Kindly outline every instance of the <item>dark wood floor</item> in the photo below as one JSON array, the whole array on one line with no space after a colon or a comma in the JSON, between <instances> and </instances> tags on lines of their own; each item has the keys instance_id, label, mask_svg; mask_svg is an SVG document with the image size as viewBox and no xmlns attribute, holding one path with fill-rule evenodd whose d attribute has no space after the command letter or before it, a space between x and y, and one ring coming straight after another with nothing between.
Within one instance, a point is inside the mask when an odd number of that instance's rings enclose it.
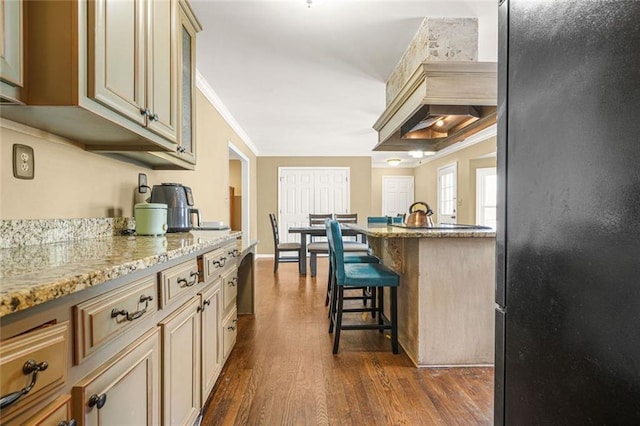
<instances>
[{"instance_id":1,"label":"dark wood floor","mask_svg":"<svg viewBox=\"0 0 640 426\"><path fill-rule=\"evenodd\" d=\"M299 277L296 264L289 263L281 264L277 276L272 275L273 260L260 258L257 262L256 289L256 314L240 316L238 326L238 340L219 378L207 404L203 421L204 425L387 425L486 425L492 423L493 392L493 368L460 368L416 369L404 352L393 356L388 338L376 331L344 331L341 338L339 355L332 355L332 336L328 332L327 310L324 305L327 267L326 259L319 260L317 278Z\"/></svg>"}]
</instances>

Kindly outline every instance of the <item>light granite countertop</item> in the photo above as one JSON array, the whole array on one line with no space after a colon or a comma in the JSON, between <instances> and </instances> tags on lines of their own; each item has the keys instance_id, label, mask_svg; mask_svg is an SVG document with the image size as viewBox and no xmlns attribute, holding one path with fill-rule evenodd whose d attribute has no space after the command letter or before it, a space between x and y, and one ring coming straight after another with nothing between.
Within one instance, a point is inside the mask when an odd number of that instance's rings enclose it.
<instances>
[{"instance_id":1,"label":"light granite countertop","mask_svg":"<svg viewBox=\"0 0 640 426\"><path fill-rule=\"evenodd\" d=\"M161 236L115 236L45 244L20 246L0 249L0 317L127 275L171 260L215 246L226 241L240 237L242 233L235 231L199 231L192 233L178 233ZM241 246L243 252L256 243L243 240Z\"/></svg>"},{"instance_id":2,"label":"light granite countertop","mask_svg":"<svg viewBox=\"0 0 640 426\"><path fill-rule=\"evenodd\" d=\"M357 224L348 224L349 227L358 231L369 237L388 238L495 238L496 234L495 230L491 229L475 229L471 228L453 229L406 228L394 226L375 225L371 226Z\"/></svg>"}]
</instances>

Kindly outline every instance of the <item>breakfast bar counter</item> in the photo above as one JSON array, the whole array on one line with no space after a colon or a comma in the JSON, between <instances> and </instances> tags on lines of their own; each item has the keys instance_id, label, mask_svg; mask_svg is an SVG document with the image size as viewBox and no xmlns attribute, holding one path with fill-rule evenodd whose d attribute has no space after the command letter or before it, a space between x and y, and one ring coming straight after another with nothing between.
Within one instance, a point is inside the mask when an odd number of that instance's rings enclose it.
<instances>
[{"instance_id":1,"label":"breakfast bar counter","mask_svg":"<svg viewBox=\"0 0 640 426\"><path fill-rule=\"evenodd\" d=\"M366 236L375 254L388 266L401 275L398 293L398 328L399 342L407 354L417 366L453 366L492 365L494 358L494 333L495 231L464 226L444 226L430 229L422 228L411 229L394 226L372 226L348 225Z\"/></svg>"}]
</instances>

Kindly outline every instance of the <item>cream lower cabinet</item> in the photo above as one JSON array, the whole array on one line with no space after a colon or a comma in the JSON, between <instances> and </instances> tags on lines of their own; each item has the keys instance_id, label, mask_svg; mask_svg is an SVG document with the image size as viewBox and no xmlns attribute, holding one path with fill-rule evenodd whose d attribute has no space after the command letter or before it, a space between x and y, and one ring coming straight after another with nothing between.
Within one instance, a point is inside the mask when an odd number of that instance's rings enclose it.
<instances>
[{"instance_id":1,"label":"cream lower cabinet","mask_svg":"<svg viewBox=\"0 0 640 426\"><path fill-rule=\"evenodd\" d=\"M74 414L79 426L88 425L156 425L160 423L160 333L157 327L141 337L72 388Z\"/></svg>"},{"instance_id":2,"label":"cream lower cabinet","mask_svg":"<svg viewBox=\"0 0 640 426\"><path fill-rule=\"evenodd\" d=\"M200 356L201 340L201 320L200 316L201 304L201 296L194 296L181 307L168 317L160 322L162 334L163 366L162 370L163 376L163 409L162 424L167 425L192 425L199 415L201 404L201 388L200 384L201 376Z\"/></svg>"},{"instance_id":3,"label":"cream lower cabinet","mask_svg":"<svg viewBox=\"0 0 640 426\"><path fill-rule=\"evenodd\" d=\"M38 413L23 423L24 426L73 426L78 424L72 416L71 395L61 395L52 403L47 406L43 409L38 411Z\"/></svg>"},{"instance_id":4,"label":"cream lower cabinet","mask_svg":"<svg viewBox=\"0 0 640 426\"><path fill-rule=\"evenodd\" d=\"M202 336L201 353L202 359L201 386L202 404L204 404L214 386L222 367L222 340L219 332L220 328L221 315L220 300L220 286L217 281L206 288L201 294L202 299L201 312Z\"/></svg>"}]
</instances>

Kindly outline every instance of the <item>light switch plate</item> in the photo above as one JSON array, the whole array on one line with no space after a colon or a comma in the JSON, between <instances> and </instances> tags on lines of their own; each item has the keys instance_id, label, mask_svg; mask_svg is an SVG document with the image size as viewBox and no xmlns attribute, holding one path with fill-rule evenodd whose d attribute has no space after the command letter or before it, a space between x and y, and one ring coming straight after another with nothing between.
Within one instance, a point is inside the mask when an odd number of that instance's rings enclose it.
<instances>
[{"instance_id":1,"label":"light switch plate","mask_svg":"<svg viewBox=\"0 0 640 426\"><path fill-rule=\"evenodd\" d=\"M24 179L34 179L34 152L32 147L26 145L14 144L13 147L13 174L15 178Z\"/></svg>"}]
</instances>

